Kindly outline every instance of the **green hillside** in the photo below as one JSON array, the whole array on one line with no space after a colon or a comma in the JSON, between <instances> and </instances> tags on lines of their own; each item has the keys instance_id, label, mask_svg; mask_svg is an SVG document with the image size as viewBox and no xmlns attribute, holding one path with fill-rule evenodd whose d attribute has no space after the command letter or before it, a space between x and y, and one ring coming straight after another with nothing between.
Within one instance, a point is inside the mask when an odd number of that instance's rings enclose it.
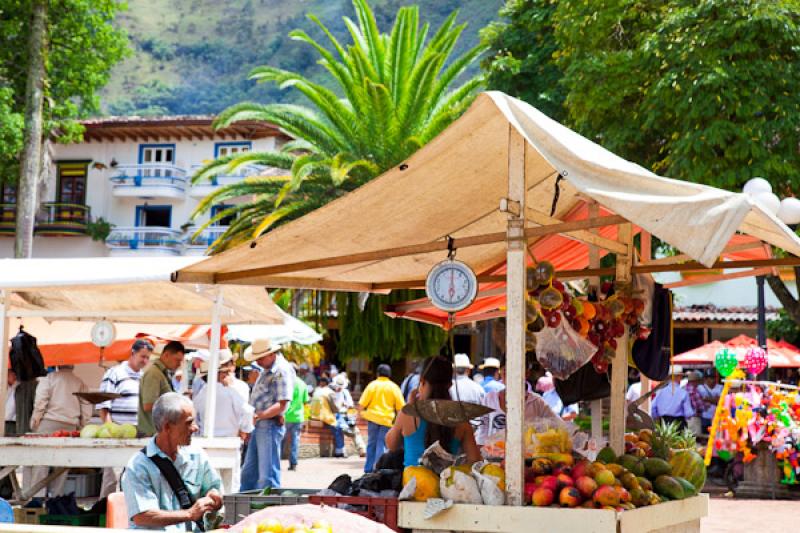
<instances>
[{"instance_id":1,"label":"green hillside","mask_svg":"<svg viewBox=\"0 0 800 533\"><path fill-rule=\"evenodd\" d=\"M215 113L234 103L244 100L267 102L289 101L295 94L264 85L257 86L245 78L252 67L267 64L300 71L312 76L320 74L316 59L309 46L291 40L286 36L291 29L302 28L315 38L323 38L321 31L304 16L312 11L344 42L349 42L341 16L354 16L351 0L129 0L129 9L119 17L119 24L129 32L133 54L114 69L111 82L102 95L104 112L108 114L141 115ZM459 51L478 43L478 30L496 17L503 0L371 0L380 28L387 31L399 6L417 3L423 20L430 22L433 30L455 9L459 9L459 22L469 23L459 43Z\"/></svg>"}]
</instances>

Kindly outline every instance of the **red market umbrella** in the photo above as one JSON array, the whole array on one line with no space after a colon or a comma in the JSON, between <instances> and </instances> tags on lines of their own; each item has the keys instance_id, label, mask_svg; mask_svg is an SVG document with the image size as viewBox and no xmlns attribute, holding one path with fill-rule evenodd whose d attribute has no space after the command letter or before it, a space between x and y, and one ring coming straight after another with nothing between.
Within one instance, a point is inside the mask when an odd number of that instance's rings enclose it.
<instances>
[{"instance_id":1,"label":"red market umbrella","mask_svg":"<svg viewBox=\"0 0 800 533\"><path fill-rule=\"evenodd\" d=\"M741 362L749 347L758 345L757 341L751 337L742 334L724 343L715 340L707 344L672 357L675 364L709 364L713 365L716 354L720 349L727 348L733 350ZM767 343L768 365L773 368L800 368L800 349L784 341L775 341L768 338Z\"/></svg>"}]
</instances>

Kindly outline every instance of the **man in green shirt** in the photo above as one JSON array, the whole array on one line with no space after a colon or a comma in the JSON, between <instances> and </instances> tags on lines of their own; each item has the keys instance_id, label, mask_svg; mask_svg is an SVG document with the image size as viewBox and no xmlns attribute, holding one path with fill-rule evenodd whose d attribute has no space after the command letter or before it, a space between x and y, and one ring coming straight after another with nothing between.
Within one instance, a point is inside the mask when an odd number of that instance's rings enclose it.
<instances>
[{"instance_id":1,"label":"man in green shirt","mask_svg":"<svg viewBox=\"0 0 800 533\"><path fill-rule=\"evenodd\" d=\"M295 376L292 399L284 416L287 429L282 446L285 450L286 442L290 438L289 466L289 470L296 470L298 459L298 451L300 436L305 418L305 406L309 401L308 389L305 382L299 377Z\"/></svg>"},{"instance_id":2,"label":"man in green shirt","mask_svg":"<svg viewBox=\"0 0 800 533\"><path fill-rule=\"evenodd\" d=\"M156 431L152 415L153 406L158 398L169 392L174 392L171 377L169 373L177 370L183 362L185 351L183 344L177 341L171 341L164 347L159 359L153 362L145 371L141 379L137 419L138 433L145 436L153 436Z\"/></svg>"}]
</instances>

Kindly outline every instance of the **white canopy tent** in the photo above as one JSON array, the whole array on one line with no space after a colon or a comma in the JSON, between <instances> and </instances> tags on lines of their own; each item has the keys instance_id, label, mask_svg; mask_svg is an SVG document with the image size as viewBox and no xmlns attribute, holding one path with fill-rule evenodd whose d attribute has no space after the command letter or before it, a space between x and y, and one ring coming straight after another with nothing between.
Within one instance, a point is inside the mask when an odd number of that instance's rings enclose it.
<instances>
[{"instance_id":1,"label":"white canopy tent","mask_svg":"<svg viewBox=\"0 0 800 533\"><path fill-rule=\"evenodd\" d=\"M426 274L454 248L458 259L470 265L482 281L506 281L507 322L506 335L508 389L506 480L511 504L521 505L523 490L523 462L522 457L525 336L525 264L530 244L555 233L587 244L594 258L584 277L615 273L618 281L629 283L632 273L677 270L699 270L713 266L738 231L800 257L800 238L748 196L697 184L664 178L619 157L556 122L529 105L499 92L480 94L466 113L410 158L357 190L299 219L278 228L251 242L182 269L174 278L179 282L217 283L357 291L386 291L398 288L423 287ZM616 449L622 447L624 430L624 387L627 374L627 336L620 339L612 375L612 412L610 442ZM634 265L633 224L684 252L670 264ZM726 268L800 264L797 256L779 259L726 262ZM616 254L616 268L598 268L597 248ZM486 275L506 262L507 272L502 277ZM572 220L569 216L588 206L588 217ZM612 236L598 234L596 230L614 227Z\"/></svg>"},{"instance_id":2,"label":"white canopy tent","mask_svg":"<svg viewBox=\"0 0 800 533\"><path fill-rule=\"evenodd\" d=\"M222 324L284 324L285 316L272 301L264 288L245 286L223 288L191 283L171 283L171 274L177 269L189 266L203 259L198 257L172 258L81 258L59 259L0 259L0 345L3 349L0 365L0 405L4 405L7 389L9 318L37 317L52 320L108 320L113 322L163 324L211 324L209 384L217 382L218 354ZM212 436L216 397L213 392L207 396L207 410L211 424L206 424L206 436Z\"/></svg>"}]
</instances>

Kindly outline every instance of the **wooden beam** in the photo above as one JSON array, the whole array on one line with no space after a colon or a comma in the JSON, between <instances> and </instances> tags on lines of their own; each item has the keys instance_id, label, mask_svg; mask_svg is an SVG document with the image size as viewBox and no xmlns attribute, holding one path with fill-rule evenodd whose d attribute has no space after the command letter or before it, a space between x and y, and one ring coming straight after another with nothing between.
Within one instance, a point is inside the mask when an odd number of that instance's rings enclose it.
<instances>
[{"instance_id":1,"label":"wooden beam","mask_svg":"<svg viewBox=\"0 0 800 533\"><path fill-rule=\"evenodd\" d=\"M214 282L219 283L228 282L258 276L267 276L298 271L361 263L432 252L448 250L448 244L447 240L438 240L433 242L372 251L348 255L290 263L261 268L219 273L214 276ZM590 220L579 220L525 229L523 234L526 239L547 235L624 223L625 219L621 216L613 215ZM453 244L455 249L503 242L507 239L506 231L454 239ZM183 281L183 274L179 273L178 280Z\"/></svg>"},{"instance_id":2,"label":"wooden beam","mask_svg":"<svg viewBox=\"0 0 800 533\"><path fill-rule=\"evenodd\" d=\"M627 327L622 337L618 339L614 357L611 367L610 417L609 436L609 444L617 455L622 455L624 451L624 442L626 411L626 397L628 368L629 344L629 331ZM633 229L629 222L618 227L618 240L628 246L628 254L616 256L616 283L626 285L632 281L631 269L633 261Z\"/></svg>"},{"instance_id":3,"label":"wooden beam","mask_svg":"<svg viewBox=\"0 0 800 533\"><path fill-rule=\"evenodd\" d=\"M691 261L691 257L685 254L678 254L678 255L655 259L648 261L649 264L658 265L667 265L676 264L688 261ZM763 246L762 242L759 241L755 243L744 243L736 245L732 245L725 248L720 255L723 255L727 253L732 253L754 249Z\"/></svg>"},{"instance_id":4,"label":"wooden beam","mask_svg":"<svg viewBox=\"0 0 800 533\"><path fill-rule=\"evenodd\" d=\"M616 241L601 236L586 230L578 230L580 231L566 232L562 236L574 239L587 244L591 244L608 250L618 254L625 254L627 250L626 246ZM526 208L526 219L534 223L542 226L563 223L563 221L540 212L536 211L531 208Z\"/></svg>"},{"instance_id":5,"label":"wooden beam","mask_svg":"<svg viewBox=\"0 0 800 533\"><path fill-rule=\"evenodd\" d=\"M591 426L591 437L595 440L595 444L599 447L603 444L603 429L602 425L603 413L603 399L597 399L590 402ZM597 245L591 244L588 247L588 260L590 269L598 269L600 265L599 249ZM599 204L593 200L589 200L587 205L588 209L588 219L596 218L600 216ZM597 289L600 285L600 276L592 276L589 279L590 294L592 288ZM598 230L588 230L592 233L596 234ZM564 280L564 276L559 276L559 279Z\"/></svg>"},{"instance_id":6,"label":"wooden beam","mask_svg":"<svg viewBox=\"0 0 800 533\"><path fill-rule=\"evenodd\" d=\"M754 276L767 275L771 274L774 269L767 267L748 270L725 274L726 273L694 277L671 283L665 284L664 287L668 289L705 284L715 282Z\"/></svg>"}]
</instances>

